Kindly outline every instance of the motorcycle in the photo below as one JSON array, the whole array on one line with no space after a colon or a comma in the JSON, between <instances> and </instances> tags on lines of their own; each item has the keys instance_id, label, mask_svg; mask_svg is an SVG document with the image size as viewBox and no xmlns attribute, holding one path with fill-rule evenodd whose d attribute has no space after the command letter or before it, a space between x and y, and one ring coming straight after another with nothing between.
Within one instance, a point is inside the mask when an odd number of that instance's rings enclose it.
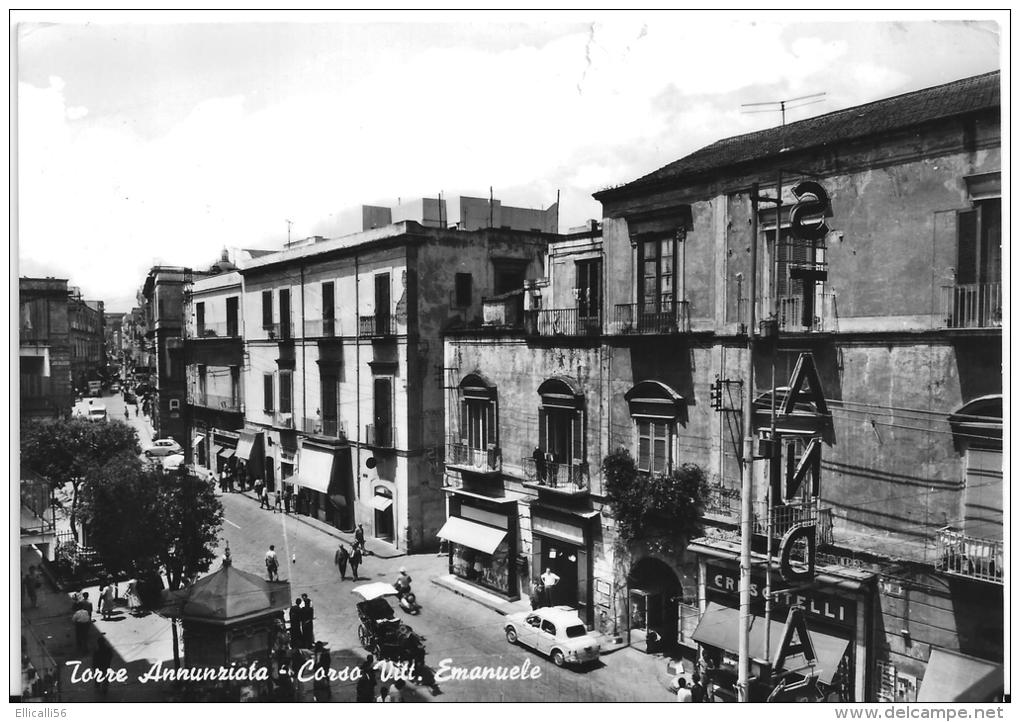
<instances>
[{"instance_id":1,"label":"motorcycle","mask_svg":"<svg viewBox=\"0 0 1020 722\"><path fill-rule=\"evenodd\" d=\"M417 603L415 595L409 590L398 594L398 603L401 609L409 614L416 615L421 612L421 605Z\"/></svg>"}]
</instances>

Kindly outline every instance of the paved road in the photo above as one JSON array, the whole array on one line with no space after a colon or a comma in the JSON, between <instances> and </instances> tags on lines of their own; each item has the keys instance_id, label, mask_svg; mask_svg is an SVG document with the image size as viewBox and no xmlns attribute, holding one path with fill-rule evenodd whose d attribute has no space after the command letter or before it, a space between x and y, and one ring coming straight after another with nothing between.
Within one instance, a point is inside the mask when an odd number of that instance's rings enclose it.
<instances>
[{"instance_id":1,"label":"paved road","mask_svg":"<svg viewBox=\"0 0 1020 722\"><path fill-rule=\"evenodd\" d=\"M527 660L542 671L538 681L448 681L434 694L424 687L410 690L409 698L439 701L672 701L663 684L664 662L629 649L606 656L601 667L580 671L556 668L550 661L526 649L509 645L504 638L501 615L428 581L447 572L446 559L429 553L385 560L370 556L359 572L365 581L394 581L401 566L405 566L412 577L414 590L424 610L417 618L396 612L426 637L427 663L435 670L444 659L457 666L517 666ZM263 556L270 543L275 544L281 562L280 577L291 582L293 595L308 594L316 610L315 637L330 644L334 669L361 664L366 653L358 643L356 602L359 598L350 591L357 585L352 580L341 581L332 561L337 540L297 519L259 509L250 496L229 493L222 496L225 510L223 541L229 542L234 566L253 573L264 574ZM334 685L334 699L354 699L353 684Z\"/></svg>"},{"instance_id":2,"label":"paved road","mask_svg":"<svg viewBox=\"0 0 1020 722\"><path fill-rule=\"evenodd\" d=\"M94 404L101 404L105 406L110 420L126 421L138 432L140 447L144 449L151 444L153 431L147 419L141 412L140 406L126 405L120 393L112 394L108 393L101 398L89 397L83 398L74 405L73 415L85 415L90 405L90 400ZM125 406L129 412L129 417L125 418Z\"/></svg>"}]
</instances>

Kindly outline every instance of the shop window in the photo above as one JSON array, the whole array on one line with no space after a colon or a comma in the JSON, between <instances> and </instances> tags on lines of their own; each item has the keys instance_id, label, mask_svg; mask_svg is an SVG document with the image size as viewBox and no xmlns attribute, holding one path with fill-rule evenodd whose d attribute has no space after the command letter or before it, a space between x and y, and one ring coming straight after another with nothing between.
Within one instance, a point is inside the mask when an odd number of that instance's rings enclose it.
<instances>
[{"instance_id":1,"label":"shop window","mask_svg":"<svg viewBox=\"0 0 1020 722\"><path fill-rule=\"evenodd\" d=\"M505 595L510 593L510 563L508 542L504 539L491 555L454 542L452 549L452 572L457 576Z\"/></svg>"}]
</instances>

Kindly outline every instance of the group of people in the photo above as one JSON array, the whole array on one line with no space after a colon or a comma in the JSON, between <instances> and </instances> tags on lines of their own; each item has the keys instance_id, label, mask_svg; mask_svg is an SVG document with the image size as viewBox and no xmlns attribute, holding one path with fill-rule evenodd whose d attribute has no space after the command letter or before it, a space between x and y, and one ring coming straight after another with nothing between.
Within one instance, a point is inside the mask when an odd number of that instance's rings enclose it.
<instances>
[{"instance_id":1,"label":"group of people","mask_svg":"<svg viewBox=\"0 0 1020 722\"><path fill-rule=\"evenodd\" d=\"M298 649L313 649L316 645L314 630L314 610L310 599L307 594L303 594L294 601L289 610L289 634L291 647Z\"/></svg>"},{"instance_id":2,"label":"group of people","mask_svg":"<svg viewBox=\"0 0 1020 722\"><path fill-rule=\"evenodd\" d=\"M675 683L677 688L676 694L678 702L689 703L695 703L712 702L713 698L705 684L703 684L699 672L695 671L692 676L692 681L689 686L686 678L682 676L678 677Z\"/></svg>"},{"instance_id":3,"label":"group of people","mask_svg":"<svg viewBox=\"0 0 1020 722\"><path fill-rule=\"evenodd\" d=\"M341 541L334 555L334 563L337 567L341 576L342 581L346 580L347 569L349 563L352 573L352 577L353 581L359 581L358 570L363 561L363 535L362 538L362 544L358 543L357 538L352 548L348 549L346 545Z\"/></svg>"}]
</instances>

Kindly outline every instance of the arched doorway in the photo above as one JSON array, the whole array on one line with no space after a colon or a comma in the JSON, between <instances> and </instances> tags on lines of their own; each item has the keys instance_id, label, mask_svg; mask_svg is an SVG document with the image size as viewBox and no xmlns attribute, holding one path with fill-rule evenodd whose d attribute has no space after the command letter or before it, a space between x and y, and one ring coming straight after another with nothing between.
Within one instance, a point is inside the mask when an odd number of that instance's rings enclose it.
<instances>
[{"instance_id":1,"label":"arched doorway","mask_svg":"<svg viewBox=\"0 0 1020 722\"><path fill-rule=\"evenodd\" d=\"M639 646L649 652L670 651L676 646L678 630L678 604L682 595L682 586L676 573L670 565L654 557L647 557L634 564L628 576L628 620L631 644Z\"/></svg>"}]
</instances>

